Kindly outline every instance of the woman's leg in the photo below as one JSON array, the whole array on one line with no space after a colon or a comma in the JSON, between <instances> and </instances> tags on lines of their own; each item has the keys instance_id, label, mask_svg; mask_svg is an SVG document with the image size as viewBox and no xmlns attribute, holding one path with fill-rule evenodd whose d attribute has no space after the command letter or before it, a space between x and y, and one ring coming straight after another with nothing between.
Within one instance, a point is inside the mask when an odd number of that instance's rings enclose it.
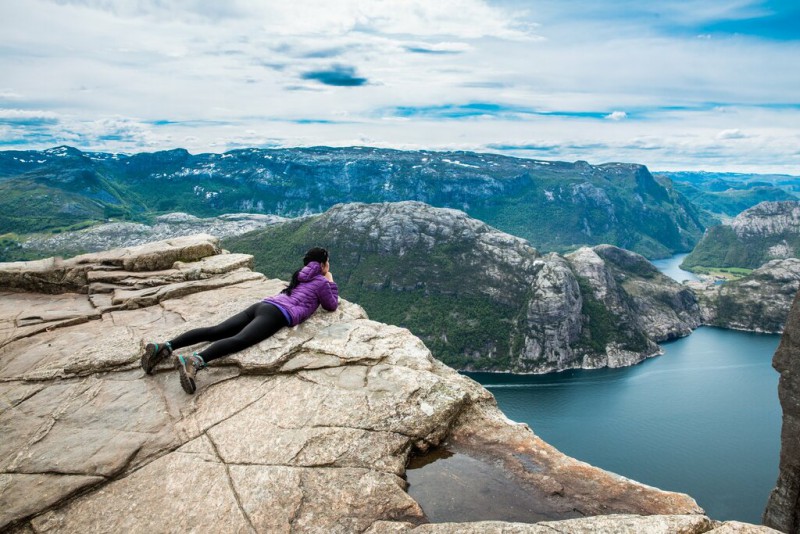
<instances>
[{"instance_id":1,"label":"woman's leg","mask_svg":"<svg viewBox=\"0 0 800 534\"><path fill-rule=\"evenodd\" d=\"M263 302L254 305L254 316L245 327L241 329L234 335L217 341L202 351L198 353L205 363L241 351L266 339L288 324L285 316L276 306Z\"/></svg>"},{"instance_id":2,"label":"woman's leg","mask_svg":"<svg viewBox=\"0 0 800 534\"><path fill-rule=\"evenodd\" d=\"M256 317L256 311L262 303L259 302L219 324L211 327L206 327L194 329L180 335L169 342L172 351L202 342L212 341L216 341L234 336L249 324Z\"/></svg>"}]
</instances>

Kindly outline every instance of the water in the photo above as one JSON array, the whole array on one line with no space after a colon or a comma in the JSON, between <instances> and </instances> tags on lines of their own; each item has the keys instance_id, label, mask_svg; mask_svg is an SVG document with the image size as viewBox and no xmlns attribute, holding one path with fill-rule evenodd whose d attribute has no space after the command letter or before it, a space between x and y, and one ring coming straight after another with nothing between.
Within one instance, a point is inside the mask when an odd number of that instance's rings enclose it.
<instances>
[{"instance_id":1,"label":"water","mask_svg":"<svg viewBox=\"0 0 800 534\"><path fill-rule=\"evenodd\" d=\"M779 335L765 335L702 327L686 338L664 344L665 354L629 368L573 371L544 375L468 373L494 394L502 411L513 420L528 423L536 434L565 453L586 462L662 489L689 493L713 519L745 521L758 524L770 491L777 480L780 443L781 410L777 396L778 373L771 368L771 359L779 340Z\"/></svg>"},{"instance_id":2,"label":"water","mask_svg":"<svg viewBox=\"0 0 800 534\"><path fill-rule=\"evenodd\" d=\"M688 254L679 254L669 258L658 260L652 260L652 263L664 274L679 282L683 282L685 280L698 281L699 279L695 274L679 268L679 266Z\"/></svg>"}]
</instances>

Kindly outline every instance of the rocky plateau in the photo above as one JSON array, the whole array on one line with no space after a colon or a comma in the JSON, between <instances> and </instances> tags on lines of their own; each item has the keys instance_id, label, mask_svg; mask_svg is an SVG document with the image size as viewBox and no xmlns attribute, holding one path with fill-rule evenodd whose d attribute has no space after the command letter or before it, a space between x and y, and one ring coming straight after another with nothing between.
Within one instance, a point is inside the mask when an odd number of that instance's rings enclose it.
<instances>
[{"instance_id":1,"label":"rocky plateau","mask_svg":"<svg viewBox=\"0 0 800 534\"><path fill-rule=\"evenodd\" d=\"M289 329L200 373L197 395L185 395L169 362L148 377L137 367L142 341L165 339L191 327L217 322L256 300L280 290L285 283L251 271L251 256L225 253L211 236L197 236L58 260L0 264L0 478L0 530L17 533L62 532L427 532L628 532L633 533L770 532L766 527L710 521L690 497L649 487L567 457L538 438L529 427L508 421L485 388L435 360L422 342L405 329L371 321L360 306L343 300L336 313L318 312L303 325ZM476 455L487 455L541 501L537 523L428 523L423 506L408 495L404 475L408 459L444 443Z\"/></svg>"}]
</instances>

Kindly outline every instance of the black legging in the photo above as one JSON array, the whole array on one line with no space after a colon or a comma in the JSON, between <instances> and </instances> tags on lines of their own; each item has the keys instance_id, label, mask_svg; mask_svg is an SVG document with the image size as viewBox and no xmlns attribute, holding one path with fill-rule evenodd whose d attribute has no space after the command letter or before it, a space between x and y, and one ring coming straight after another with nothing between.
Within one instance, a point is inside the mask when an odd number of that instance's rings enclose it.
<instances>
[{"instance_id":1,"label":"black legging","mask_svg":"<svg viewBox=\"0 0 800 534\"><path fill-rule=\"evenodd\" d=\"M187 332L170 341L171 347L175 350L202 342L210 341L214 342L202 351L198 353L206 363L218 358L226 356L254 345L270 337L283 327L288 326L288 322L285 316L275 305L264 302L259 302L215 326L194 329Z\"/></svg>"}]
</instances>

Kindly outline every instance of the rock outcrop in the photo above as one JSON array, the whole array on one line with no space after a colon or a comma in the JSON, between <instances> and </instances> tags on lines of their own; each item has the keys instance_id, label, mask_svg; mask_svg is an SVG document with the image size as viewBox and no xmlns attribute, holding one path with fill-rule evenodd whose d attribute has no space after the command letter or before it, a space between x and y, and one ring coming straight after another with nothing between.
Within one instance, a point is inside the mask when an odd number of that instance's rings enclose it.
<instances>
[{"instance_id":1,"label":"rock outcrop","mask_svg":"<svg viewBox=\"0 0 800 534\"><path fill-rule=\"evenodd\" d=\"M713 283L693 282L689 284L699 296L704 324L734 329L768 333L782 333L794 297L800 288L800 259L791 258L770 261L741 279L728 281L717 286Z\"/></svg>"},{"instance_id":2,"label":"rock outcrop","mask_svg":"<svg viewBox=\"0 0 800 534\"><path fill-rule=\"evenodd\" d=\"M714 527L689 496L659 491L567 457L540 440L528 427L507 421L486 389L435 360L420 340L404 329L370 321L360 306L344 301L335 313L319 312L299 327L284 330L256 346L225 359L199 375L199 393L187 397L168 362L148 377L137 367L142 340L166 339L188 328L220 321L262 297L279 291L285 284L249 270L246 257L222 253L214 239L200 236L66 260L31 264L0 264L4 289L0 301L0 497L0 530L19 532L182 532L196 529L233 532L406 532L451 532L447 526L427 525L423 509L405 491L403 475L408 458L443 442L490 457L551 509L555 518L609 514L689 514L685 517L602 517L551 528L561 531L663 532L672 525L687 525L685 532L706 532ZM529 526L490 524L465 527L474 532L537 532Z\"/></svg>"},{"instance_id":3,"label":"rock outcrop","mask_svg":"<svg viewBox=\"0 0 800 534\"><path fill-rule=\"evenodd\" d=\"M690 270L695 267L733 267L755 269L771 260L778 259L795 258L800 256L800 201L783 201L781 202L763 202L739 214L729 223L709 228L694 250L687 256L682 265Z\"/></svg>"},{"instance_id":4,"label":"rock outcrop","mask_svg":"<svg viewBox=\"0 0 800 534\"><path fill-rule=\"evenodd\" d=\"M274 215L252 214L245 213L235 214L227 214L216 217L200 218L184 213L171 213L155 217L155 223L151 225L129 222L111 222L76 231L53 234L36 234L29 236L19 243L17 254L29 257L40 257L51 256L55 253L62 255L72 255L140 245L158 241L200 234L208 234L220 238L239 235L286 220L285 218Z\"/></svg>"},{"instance_id":5,"label":"rock outcrop","mask_svg":"<svg viewBox=\"0 0 800 534\"><path fill-rule=\"evenodd\" d=\"M800 533L800 294L795 299L788 317L785 330L773 360L773 367L781 374L780 378L778 392L783 412L779 474L776 487L771 494L763 518L764 524L790 534Z\"/></svg>"},{"instance_id":6,"label":"rock outcrop","mask_svg":"<svg viewBox=\"0 0 800 534\"><path fill-rule=\"evenodd\" d=\"M333 257L341 294L361 302L373 318L408 327L428 345L439 360L460 369L540 373L576 368L617 367L637 363L660 352L657 342L685 335L700 324L700 311L692 291L658 272L643 256L608 245L583 248L564 257L553 253L542 257L525 240L499 231L457 210L437 208L417 202L336 205L322 215L276 225L226 242L226 248L255 255L257 269L289 277L295 267L285 259L302 255L307 242L325 243ZM279 247L283 254L271 252Z\"/></svg>"}]
</instances>

